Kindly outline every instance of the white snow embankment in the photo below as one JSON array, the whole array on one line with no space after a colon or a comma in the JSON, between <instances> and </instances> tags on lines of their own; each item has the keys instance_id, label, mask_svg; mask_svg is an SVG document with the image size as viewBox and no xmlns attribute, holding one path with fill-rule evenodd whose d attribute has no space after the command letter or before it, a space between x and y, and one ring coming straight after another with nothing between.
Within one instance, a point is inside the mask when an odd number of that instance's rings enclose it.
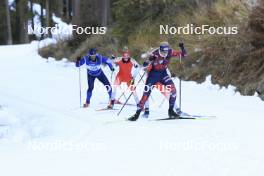
<instances>
[{"instance_id":1,"label":"white snow embankment","mask_svg":"<svg viewBox=\"0 0 264 176\"><path fill-rule=\"evenodd\" d=\"M199 121L193 120L179 120L158 122L151 119L167 116L168 102L159 108L160 103L163 99L162 95L154 89L152 96L154 100L150 101L151 110L150 120L141 118L136 122L125 122L121 120L135 113L135 106L126 106L120 117L116 116L117 111L98 112L97 109L103 106L102 102L107 103L108 99L106 91L97 89L102 84L96 81L91 107L87 109L79 109L79 84L78 71L73 64L66 60L56 61L51 58L46 60L37 55L37 43L26 45L8 46L0 47L0 104L3 105L0 111L1 117L11 128L12 133L6 133L0 140L0 159L1 173L8 176L23 175L33 176L38 175L48 175L53 176L62 175L69 176L106 175L111 176L128 175L150 175L154 176L167 175L179 175L190 176L197 175L212 176L234 175L245 176L260 176L262 172L262 166L264 162L263 150L264 146L262 139L264 121L263 117L264 111L263 102L255 96L249 97L234 93L234 87L220 89L219 86L211 85L210 76L204 84L198 84L191 82L182 82L182 100L183 110L191 114L213 115L218 117L216 119ZM87 85L86 69L81 68L83 100L84 102ZM110 78L110 72L105 68L106 75ZM178 82L176 78L175 83L178 87ZM143 93L138 91L139 97ZM117 110L121 106L116 105ZM134 103L132 98L130 103Z\"/></svg>"}]
</instances>

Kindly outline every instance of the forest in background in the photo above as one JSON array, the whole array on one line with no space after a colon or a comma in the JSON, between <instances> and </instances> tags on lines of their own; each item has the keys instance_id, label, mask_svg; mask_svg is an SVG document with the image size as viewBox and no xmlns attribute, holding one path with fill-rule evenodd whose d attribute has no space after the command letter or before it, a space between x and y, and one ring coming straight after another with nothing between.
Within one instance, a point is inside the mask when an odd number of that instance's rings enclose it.
<instances>
[{"instance_id":1,"label":"forest in background","mask_svg":"<svg viewBox=\"0 0 264 176\"><path fill-rule=\"evenodd\" d=\"M120 53L120 49L126 44L131 51L133 56L141 62L140 56L142 52L148 51L152 47L157 47L161 41L167 40L173 48L177 49L179 41L184 42L188 51L188 57L181 63L176 60L172 62L170 70L185 80L193 80L197 82L203 82L208 75L211 75L213 83L223 86L234 85L242 95L253 95L257 92L261 98L264 99L264 8L263 1L247 0L167 0L160 1L150 0L34 0L15 0L8 6L8 0L2 0L0 3L0 44L16 44L27 43L33 40L40 40L50 37L50 34L41 36L40 38L33 35L27 35L27 27L28 23L34 23L33 17L37 14L33 10L33 3L41 5L41 11L39 18L42 26L54 26L51 15L55 15L68 24L75 24L79 26L108 26L108 31L106 35L75 35L70 39L57 41L57 44L53 44L39 49L39 54L46 58L51 57L58 59L67 58L74 61L77 56L84 55L90 47L97 47L99 51L107 56ZM239 27L239 35L159 35L159 24L169 24L172 26L183 26L187 24L218 26L230 26L235 25Z\"/></svg>"}]
</instances>

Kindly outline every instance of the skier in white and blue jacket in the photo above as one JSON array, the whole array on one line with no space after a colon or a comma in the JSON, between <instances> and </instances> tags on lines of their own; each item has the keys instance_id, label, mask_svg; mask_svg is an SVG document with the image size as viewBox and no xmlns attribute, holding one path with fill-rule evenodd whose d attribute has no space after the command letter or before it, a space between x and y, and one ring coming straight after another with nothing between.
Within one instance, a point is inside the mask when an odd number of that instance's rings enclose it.
<instances>
[{"instance_id":1,"label":"skier in white and blue jacket","mask_svg":"<svg viewBox=\"0 0 264 176\"><path fill-rule=\"evenodd\" d=\"M94 82L96 78L102 83L103 83L106 88L109 95L110 102L108 106L109 109L112 109L114 105L114 100L112 100L112 88L109 81L105 75L101 68L101 65L104 64L108 65L108 66L113 73L114 69L114 68L110 59L99 54L97 52L95 48L91 48L93 49L90 49L89 53L83 57L78 57L76 63L76 67L79 67L85 64L86 64L87 68L88 86L86 101L83 107L89 107L91 98L92 96L92 92L94 88Z\"/></svg>"}]
</instances>

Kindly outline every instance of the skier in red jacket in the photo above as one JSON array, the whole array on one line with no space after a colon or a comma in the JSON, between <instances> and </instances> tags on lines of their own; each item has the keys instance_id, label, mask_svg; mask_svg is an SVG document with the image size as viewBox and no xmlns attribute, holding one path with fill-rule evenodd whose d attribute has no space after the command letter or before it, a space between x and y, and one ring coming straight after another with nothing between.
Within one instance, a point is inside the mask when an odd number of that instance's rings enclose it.
<instances>
[{"instance_id":1,"label":"skier in red jacket","mask_svg":"<svg viewBox=\"0 0 264 176\"><path fill-rule=\"evenodd\" d=\"M128 88L133 94L134 99L137 105L139 103L139 99L136 92L134 85L135 79L139 71L139 64L133 59L132 59L128 50L127 48L123 53L121 57L116 58L116 61L113 62L119 67L119 71L116 76L113 88L113 96L111 96L115 99L117 88L117 87L121 86L122 83L125 83L128 87ZM145 108L145 115L148 115L149 112L148 103L146 103ZM116 100L116 104L120 104L122 103L118 100Z\"/></svg>"}]
</instances>

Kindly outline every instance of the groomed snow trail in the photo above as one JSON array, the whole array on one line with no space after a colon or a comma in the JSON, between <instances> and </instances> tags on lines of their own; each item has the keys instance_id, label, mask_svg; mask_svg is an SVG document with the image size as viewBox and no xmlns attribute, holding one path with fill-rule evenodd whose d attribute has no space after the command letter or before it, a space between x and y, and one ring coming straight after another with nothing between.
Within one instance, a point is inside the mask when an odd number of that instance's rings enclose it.
<instances>
[{"instance_id":1,"label":"groomed snow trail","mask_svg":"<svg viewBox=\"0 0 264 176\"><path fill-rule=\"evenodd\" d=\"M264 104L259 98L242 96L234 92L232 85L227 89L221 89L217 86L210 83L210 76L204 84L197 84L193 82L183 82L183 110L193 114L213 115L218 117L211 120L181 120L157 122L141 118L136 122L126 122L121 120L130 116L135 112L135 107L127 106L120 116L116 117L117 111L99 112L95 110L105 106L102 102L108 102L107 93L103 90L95 89L93 96L91 109L79 109L79 98L78 69L70 62L65 59L61 61L56 61L51 58L47 60L40 57L37 53L37 42L26 45L6 46L0 46L0 156L1 175L12 176L22 175L33 176L55 176L59 175L70 176L104 175L111 176L124 175L128 176L132 175L173 176L179 175L190 176L197 175L212 176L234 175L241 176L261 176L264 160L263 152L264 144L261 136L264 132L263 124ZM155 102L151 101L151 112L150 119L167 117L167 102L160 109L158 107L163 98L158 91L152 91ZM87 85L85 68L82 68L82 90L84 101ZM104 68L106 73L110 78L109 68ZM101 86L97 80L96 87ZM177 78L174 83L178 86ZM116 108L121 108L117 104Z\"/></svg>"}]
</instances>

